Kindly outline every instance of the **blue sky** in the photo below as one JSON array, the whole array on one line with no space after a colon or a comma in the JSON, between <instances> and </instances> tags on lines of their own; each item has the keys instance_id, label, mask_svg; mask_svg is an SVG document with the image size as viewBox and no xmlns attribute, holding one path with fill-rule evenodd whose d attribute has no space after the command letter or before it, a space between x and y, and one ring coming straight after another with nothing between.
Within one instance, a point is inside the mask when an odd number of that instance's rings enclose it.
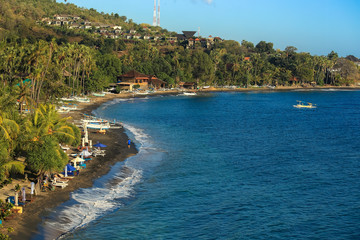
<instances>
[{"instance_id":1,"label":"blue sky","mask_svg":"<svg viewBox=\"0 0 360 240\"><path fill-rule=\"evenodd\" d=\"M210 35L217 36L227 40L235 40L239 42L246 40L256 44L261 40L274 43L274 48L284 50L286 46L295 46L299 52L308 52L314 55L326 55L333 50L341 56L353 55L360 58L360 0L161 0L161 26L167 30L181 33L182 30L197 31L200 27L200 34L205 37ZM93 8L100 12L111 13L117 13L121 16L125 16L137 23L145 23L152 24L154 0L66 0L84 8ZM60 0L56 1L65 2Z\"/></svg>"}]
</instances>

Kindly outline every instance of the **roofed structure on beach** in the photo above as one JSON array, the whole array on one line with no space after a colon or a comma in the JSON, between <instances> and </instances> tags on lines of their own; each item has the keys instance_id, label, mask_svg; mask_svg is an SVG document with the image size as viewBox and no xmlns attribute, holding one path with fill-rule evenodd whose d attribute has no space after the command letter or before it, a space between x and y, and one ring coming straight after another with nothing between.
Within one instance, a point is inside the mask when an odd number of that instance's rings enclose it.
<instances>
[{"instance_id":1,"label":"roofed structure on beach","mask_svg":"<svg viewBox=\"0 0 360 240\"><path fill-rule=\"evenodd\" d=\"M155 88L155 89L159 88L163 88L166 86L166 82L159 79L156 76L152 75L148 75L140 73L134 70L130 71L117 77L118 82L119 86L123 82L135 84L139 85L141 89Z\"/></svg>"},{"instance_id":2,"label":"roofed structure on beach","mask_svg":"<svg viewBox=\"0 0 360 240\"><path fill-rule=\"evenodd\" d=\"M134 70L132 70L122 75L118 76L117 80L119 81L132 82L136 80L144 79L148 79L149 77L149 75L146 75L138 72Z\"/></svg>"}]
</instances>

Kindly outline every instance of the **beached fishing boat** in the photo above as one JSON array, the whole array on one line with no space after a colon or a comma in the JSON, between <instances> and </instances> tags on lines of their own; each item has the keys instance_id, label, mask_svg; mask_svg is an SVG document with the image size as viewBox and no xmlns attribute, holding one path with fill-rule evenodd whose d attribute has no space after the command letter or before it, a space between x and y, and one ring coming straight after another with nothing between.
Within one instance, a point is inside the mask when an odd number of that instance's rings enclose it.
<instances>
[{"instance_id":1,"label":"beached fishing boat","mask_svg":"<svg viewBox=\"0 0 360 240\"><path fill-rule=\"evenodd\" d=\"M86 126L88 129L94 129L103 130L110 129L110 125L109 122L105 123L101 123L93 122L91 123L87 123Z\"/></svg>"},{"instance_id":2,"label":"beached fishing boat","mask_svg":"<svg viewBox=\"0 0 360 240\"><path fill-rule=\"evenodd\" d=\"M103 120L105 119L98 118L94 116L86 115L88 114L82 114L84 115L84 119L79 120L83 123L106 123L110 122L107 120Z\"/></svg>"},{"instance_id":3,"label":"beached fishing boat","mask_svg":"<svg viewBox=\"0 0 360 240\"><path fill-rule=\"evenodd\" d=\"M69 109L59 108L57 110L58 113L67 113L71 111Z\"/></svg>"},{"instance_id":4,"label":"beached fishing boat","mask_svg":"<svg viewBox=\"0 0 360 240\"><path fill-rule=\"evenodd\" d=\"M197 93L195 92L184 92L183 95L192 96L197 95Z\"/></svg>"},{"instance_id":5,"label":"beached fishing boat","mask_svg":"<svg viewBox=\"0 0 360 240\"><path fill-rule=\"evenodd\" d=\"M301 101L297 101L298 103L297 105L293 105L293 107L298 108L306 108L310 109L312 108L316 108L316 106L311 103L308 102L306 105L305 103Z\"/></svg>"},{"instance_id":6,"label":"beached fishing boat","mask_svg":"<svg viewBox=\"0 0 360 240\"><path fill-rule=\"evenodd\" d=\"M62 111L71 111L78 110L77 106L74 104L70 104L72 105L64 105L59 107L59 110Z\"/></svg>"},{"instance_id":7,"label":"beached fishing boat","mask_svg":"<svg viewBox=\"0 0 360 240\"><path fill-rule=\"evenodd\" d=\"M79 102L85 103L89 103L90 101L90 99L85 97L75 97L75 100Z\"/></svg>"},{"instance_id":8,"label":"beached fishing boat","mask_svg":"<svg viewBox=\"0 0 360 240\"><path fill-rule=\"evenodd\" d=\"M93 123L108 123L108 122L107 120L97 119L81 119L81 122L84 123L90 124Z\"/></svg>"},{"instance_id":9,"label":"beached fishing boat","mask_svg":"<svg viewBox=\"0 0 360 240\"><path fill-rule=\"evenodd\" d=\"M101 97L105 96L105 93L93 93L93 96Z\"/></svg>"},{"instance_id":10,"label":"beached fishing boat","mask_svg":"<svg viewBox=\"0 0 360 240\"><path fill-rule=\"evenodd\" d=\"M147 95L150 93L146 91L138 91L136 92L135 93L135 94L140 95Z\"/></svg>"},{"instance_id":11,"label":"beached fishing boat","mask_svg":"<svg viewBox=\"0 0 360 240\"><path fill-rule=\"evenodd\" d=\"M65 101L76 101L76 99L72 97L62 97L64 98L60 98L60 100Z\"/></svg>"}]
</instances>

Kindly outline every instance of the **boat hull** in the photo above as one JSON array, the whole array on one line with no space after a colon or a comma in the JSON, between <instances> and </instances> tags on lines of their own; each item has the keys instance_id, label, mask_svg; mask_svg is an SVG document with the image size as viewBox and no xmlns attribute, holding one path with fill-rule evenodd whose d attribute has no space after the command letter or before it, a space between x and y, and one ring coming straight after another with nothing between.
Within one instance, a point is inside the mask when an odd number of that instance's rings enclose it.
<instances>
[{"instance_id":1,"label":"boat hull","mask_svg":"<svg viewBox=\"0 0 360 240\"><path fill-rule=\"evenodd\" d=\"M87 123L86 128L90 129L105 130L110 129L110 125L109 124L103 125L105 124L88 124Z\"/></svg>"}]
</instances>

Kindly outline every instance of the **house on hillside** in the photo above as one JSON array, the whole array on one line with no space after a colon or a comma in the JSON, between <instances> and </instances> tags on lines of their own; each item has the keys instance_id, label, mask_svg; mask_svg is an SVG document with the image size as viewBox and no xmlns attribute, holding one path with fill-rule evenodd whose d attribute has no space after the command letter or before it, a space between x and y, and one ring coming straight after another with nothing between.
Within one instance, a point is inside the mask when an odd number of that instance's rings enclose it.
<instances>
[{"instance_id":1,"label":"house on hillside","mask_svg":"<svg viewBox=\"0 0 360 240\"><path fill-rule=\"evenodd\" d=\"M117 25L111 25L110 27L115 30L122 30L122 27Z\"/></svg>"},{"instance_id":2,"label":"house on hillside","mask_svg":"<svg viewBox=\"0 0 360 240\"><path fill-rule=\"evenodd\" d=\"M121 88L130 90L131 91L135 85L139 85L142 90L152 88L157 89L166 87L166 82L159 79L156 76L152 75L148 75L140 73L134 70L133 70L117 77L118 83L117 83Z\"/></svg>"},{"instance_id":3,"label":"house on hillside","mask_svg":"<svg viewBox=\"0 0 360 240\"><path fill-rule=\"evenodd\" d=\"M58 26L61 26L62 24L62 22L58 20L54 21L53 20L52 25Z\"/></svg>"},{"instance_id":4,"label":"house on hillside","mask_svg":"<svg viewBox=\"0 0 360 240\"><path fill-rule=\"evenodd\" d=\"M50 18L42 18L41 22L42 22L48 25L51 25L52 21Z\"/></svg>"},{"instance_id":5,"label":"house on hillside","mask_svg":"<svg viewBox=\"0 0 360 240\"><path fill-rule=\"evenodd\" d=\"M67 15L54 15L54 19L56 20L65 21L63 20L68 20L69 18L69 16Z\"/></svg>"},{"instance_id":6,"label":"house on hillside","mask_svg":"<svg viewBox=\"0 0 360 240\"><path fill-rule=\"evenodd\" d=\"M69 27L71 29L79 29L80 28L80 24L76 23L72 23Z\"/></svg>"},{"instance_id":7,"label":"house on hillside","mask_svg":"<svg viewBox=\"0 0 360 240\"><path fill-rule=\"evenodd\" d=\"M120 29L115 29L113 32L116 34L121 34L122 32L122 30Z\"/></svg>"},{"instance_id":8,"label":"house on hillside","mask_svg":"<svg viewBox=\"0 0 360 240\"><path fill-rule=\"evenodd\" d=\"M179 41L182 41L187 40L194 37L194 36L196 32L197 31L183 31L182 30L183 34L177 34L176 36Z\"/></svg>"}]
</instances>

